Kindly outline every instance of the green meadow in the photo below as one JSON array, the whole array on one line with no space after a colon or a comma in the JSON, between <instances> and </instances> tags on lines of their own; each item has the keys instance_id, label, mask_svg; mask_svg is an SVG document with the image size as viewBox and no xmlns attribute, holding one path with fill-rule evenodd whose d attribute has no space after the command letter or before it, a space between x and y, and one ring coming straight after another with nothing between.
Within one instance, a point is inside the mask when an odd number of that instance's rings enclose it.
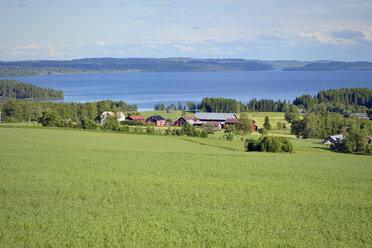
<instances>
[{"instance_id":1,"label":"green meadow","mask_svg":"<svg viewBox=\"0 0 372 248\"><path fill-rule=\"evenodd\" d=\"M326 150L323 145L309 141L293 140L295 150L294 154L248 153L243 151L243 142L170 136L134 135L117 133L26 127L1 127L0 132L0 247L322 247L372 247L372 157L336 153Z\"/></svg>"}]
</instances>

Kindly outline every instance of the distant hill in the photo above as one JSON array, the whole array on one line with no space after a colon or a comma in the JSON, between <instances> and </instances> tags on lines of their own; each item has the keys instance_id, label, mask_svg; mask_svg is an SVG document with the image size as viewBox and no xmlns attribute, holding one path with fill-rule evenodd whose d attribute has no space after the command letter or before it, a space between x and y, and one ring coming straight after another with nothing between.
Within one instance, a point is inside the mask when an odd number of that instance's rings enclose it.
<instances>
[{"instance_id":1,"label":"distant hill","mask_svg":"<svg viewBox=\"0 0 372 248\"><path fill-rule=\"evenodd\" d=\"M283 68L284 70L291 71L324 71L345 70L372 70L372 63L370 62L340 62L330 61L326 61L324 62L315 62L309 63L301 67L295 67Z\"/></svg>"},{"instance_id":2,"label":"distant hill","mask_svg":"<svg viewBox=\"0 0 372 248\"><path fill-rule=\"evenodd\" d=\"M73 60L55 61L51 60L31 61L0 62L0 76L4 77L21 76L27 76L45 74L91 73L106 72L194 72L217 71L256 71L279 70L372 70L372 63L368 62L347 62L319 61L313 62L289 61L267 61L255 60L233 59L203 59L181 58L163 58L159 59L153 58L86 58Z\"/></svg>"},{"instance_id":3,"label":"distant hill","mask_svg":"<svg viewBox=\"0 0 372 248\"><path fill-rule=\"evenodd\" d=\"M55 99L64 99L64 92L61 90L48 89L35 86L35 85L24 83L18 81L12 80L0 80L0 98L5 98L28 99L46 100Z\"/></svg>"}]
</instances>

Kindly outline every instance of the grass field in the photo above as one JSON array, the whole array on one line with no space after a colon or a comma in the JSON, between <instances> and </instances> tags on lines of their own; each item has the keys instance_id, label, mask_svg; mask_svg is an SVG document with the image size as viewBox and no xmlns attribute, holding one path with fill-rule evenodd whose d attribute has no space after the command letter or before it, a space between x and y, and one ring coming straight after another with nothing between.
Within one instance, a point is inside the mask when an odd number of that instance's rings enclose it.
<instances>
[{"instance_id":1,"label":"grass field","mask_svg":"<svg viewBox=\"0 0 372 248\"><path fill-rule=\"evenodd\" d=\"M244 153L242 142L167 136L133 135L99 132L40 128L12 128L2 127L0 133L0 246L9 247L205 247L372 247L372 157L334 153L324 149L322 145L308 141L294 140L295 154Z\"/></svg>"}]
</instances>

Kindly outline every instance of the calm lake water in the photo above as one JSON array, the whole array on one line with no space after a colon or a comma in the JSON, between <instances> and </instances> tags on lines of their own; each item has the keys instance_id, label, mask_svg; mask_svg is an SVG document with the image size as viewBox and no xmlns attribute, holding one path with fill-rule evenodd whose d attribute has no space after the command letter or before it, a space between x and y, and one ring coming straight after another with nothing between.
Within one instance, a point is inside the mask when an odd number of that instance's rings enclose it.
<instances>
[{"instance_id":1,"label":"calm lake water","mask_svg":"<svg viewBox=\"0 0 372 248\"><path fill-rule=\"evenodd\" d=\"M323 89L332 89L352 87L361 87L372 88L372 71L250 71L246 72L175 72L153 73L110 73L88 74L58 75L47 75L27 77L15 77L16 80L44 87L64 90L66 102L78 102L97 101L106 99L117 100L122 100L130 104L137 104L140 110L151 110L156 103L162 102L166 104L190 101L199 102L205 97L217 97L234 98L245 103L253 98L262 99L283 99L292 100L297 96L304 94L314 94Z\"/></svg>"}]
</instances>

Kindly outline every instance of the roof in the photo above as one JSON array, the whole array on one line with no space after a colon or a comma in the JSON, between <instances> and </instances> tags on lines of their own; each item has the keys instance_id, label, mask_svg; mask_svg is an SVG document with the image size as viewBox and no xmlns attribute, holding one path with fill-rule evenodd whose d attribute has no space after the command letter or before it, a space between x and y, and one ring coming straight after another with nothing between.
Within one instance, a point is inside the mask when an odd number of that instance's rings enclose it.
<instances>
[{"instance_id":1,"label":"roof","mask_svg":"<svg viewBox=\"0 0 372 248\"><path fill-rule=\"evenodd\" d=\"M225 124L237 124L238 123L238 119L232 118L228 118L227 120L226 118Z\"/></svg>"},{"instance_id":2,"label":"roof","mask_svg":"<svg viewBox=\"0 0 372 248\"><path fill-rule=\"evenodd\" d=\"M344 139L344 135L342 134L338 134L340 135L336 135L330 136L323 141L322 143L327 144L334 143L338 140L342 140Z\"/></svg>"},{"instance_id":3,"label":"roof","mask_svg":"<svg viewBox=\"0 0 372 248\"><path fill-rule=\"evenodd\" d=\"M191 120L195 121L198 119L194 116L180 116L186 120Z\"/></svg>"},{"instance_id":4,"label":"roof","mask_svg":"<svg viewBox=\"0 0 372 248\"><path fill-rule=\"evenodd\" d=\"M155 116L151 116L147 119L155 120L158 121L165 120L162 116L156 115Z\"/></svg>"},{"instance_id":5,"label":"roof","mask_svg":"<svg viewBox=\"0 0 372 248\"><path fill-rule=\"evenodd\" d=\"M100 118L103 118L107 115L115 116L116 115L112 112L108 111L104 111L101 115Z\"/></svg>"},{"instance_id":6,"label":"roof","mask_svg":"<svg viewBox=\"0 0 372 248\"><path fill-rule=\"evenodd\" d=\"M140 115L136 115L134 116L130 116L127 118L131 118L133 120L141 120L145 118Z\"/></svg>"},{"instance_id":7,"label":"roof","mask_svg":"<svg viewBox=\"0 0 372 248\"><path fill-rule=\"evenodd\" d=\"M235 113L213 113L201 112L197 112L195 115L196 118L202 120L219 120L224 121L227 119L237 119L237 117Z\"/></svg>"},{"instance_id":8,"label":"roof","mask_svg":"<svg viewBox=\"0 0 372 248\"><path fill-rule=\"evenodd\" d=\"M340 135L334 135L329 137L332 138L335 142L337 139L342 140L344 139L344 135L342 134L338 134Z\"/></svg>"}]
</instances>

